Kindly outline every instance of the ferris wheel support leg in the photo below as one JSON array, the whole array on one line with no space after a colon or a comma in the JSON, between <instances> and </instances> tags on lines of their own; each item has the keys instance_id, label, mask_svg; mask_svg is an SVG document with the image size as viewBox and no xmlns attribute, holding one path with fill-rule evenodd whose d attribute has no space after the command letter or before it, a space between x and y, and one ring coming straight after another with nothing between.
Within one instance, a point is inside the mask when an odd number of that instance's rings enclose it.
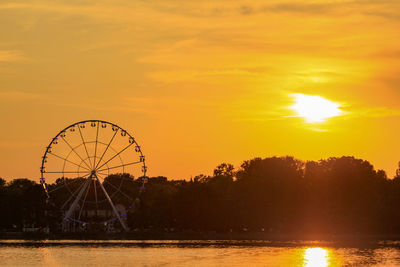
<instances>
[{"instance_id":1,"label":"ferris wheel support leg","mask_svg":"<svg viewBox=\"0 0 400 267\"><path fill-rule=\"evenodd\" d=\"M96 174L94 175L101 188L107 199L112 208L115 215L118 219L125 231L129 231L129 229L125 223L122 219L118 211L114 205L112 201L107 192L103 186L103 185L98 178Z\"/></svg>"},{"instance_id":2,"label":"ferris wheel support leg","mask_svg":"<svg viewBox=\"0 0 400 267\"><path fill-rule=\"evenodd\" d=\"M66 227L67 219L69 219L74 211L78 203L81 198L83 193L87 187L92 178L93 175L90 175L86 180L84 183L83 187L82 187L74 201L68 210L64 217L63 222L63 231L65 231Z\"/></svg>"}]
</instances>

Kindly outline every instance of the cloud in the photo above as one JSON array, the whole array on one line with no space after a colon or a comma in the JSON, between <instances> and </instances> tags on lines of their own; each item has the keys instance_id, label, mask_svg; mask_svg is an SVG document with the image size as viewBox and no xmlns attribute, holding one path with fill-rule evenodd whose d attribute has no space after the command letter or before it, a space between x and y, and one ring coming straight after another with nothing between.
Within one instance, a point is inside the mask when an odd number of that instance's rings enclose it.
<instances>
[{"instance_id":1,"label":"cloud","mask_svg":"<svg viewBox=\"0 0 400 267\"><path fill-rule=\"evenodd\" d=\"M42 94L38 94L26 92L18 91L0 91L0 100L4 100L2 101L9 100L29 100L42 98L43 96Z\"/></svg>"},{"instance_id":2,"label":"cloud","mask_svg":"<svg viewBox=\"0 0 400 267\"><path fill-rule=\"evenodd\" d=\"M143 108L144 111L145 109L152 110L158 110L162 110L171 107L179 109L182 107L197 107L201 108L215 106L213 107L217 107L222 104L217 100L210 100L206 102L201 99L180 97L164 97L160 98L152 97L154 98L138 97L127 97L124 103L126 107L127 106L134 106Z\"/></svg>"},{"instance_id":3,"label":"cloud","mask_svg":"<svg viewBox=\"0 0 400 267\"><path fill-rule=\"evenodd\" d=\"M253 68L234 68L202 70L178 70L158 71L150 73L149 76L154 79L162 82L169 83L177 82L182 81L197 80L205 77L220 76L231 76L235 77L242 76L254 76L265 75L267 68L251 67Z\"/></svg>"},{"instance_id":4,"label":"cloud","mask_svg":"<svg viewBox=\"0 0 400 267\"><path fill-rule=\"evenodd\" d=\"M400 8L399 1L381 0L383 1L367 0L359 0L357 1L340 1L336 2L332 1L314 2L308 1L297 2L299 1L281 2L273 2L267 5L259 5L255 4L251 5L243 5L237 8L238 12L242 15L247 15L263 13L284 13L302 15L324 16L331 15L339 16L348 15L355 15L359 14L369 16L375 16L387 19L400 20Z\"/></svg>"},{"instance_id":5,"label":"cloud","mask_svg":"<svg viewBox=\"0 0 400 267\"><path fill-rule=\"evenodd\" d=\"M269 1L269 5L264 3L268 1L252 1L250 5L248 1L240 1L218 0L210 2L196 1L185 1L185 5L180 1L171 0L155 1L96 1L96 5L88 1L79 1L72 4L72 2L63 0L45 1L44 0L33 3L26 3L4 2L0 5L0 9L24 9L39 10L47 12L54 12L66 14L73 14L124 22L129 21L134 21L143 22L148 20L150 12L158 16L162 21L162 16L166 14L170 15L170 21L175 22L182 18L217 18L233 16L238 14L248 16L248 15L264 13L283 13L303 15L313 15L317 16L332 15L339 16L360 14L370 16L377 16L388 19L400 19L400 13L397 11L400 7L399 1L381 0L327 1L296 1L294 0L285 2L273 0Z\"/></svg>"},{"instance_id":6,"label":"cloud","mask_svg":"<svg viewBox=\"0 0 400 267\"><path fill-rule=\"evenodd\" d=\"M268 104L268 109L264 109L254 101L246 103L247 105L240 104L240 106L234 104L227 107L228 111L229 117L239 121L267 122L268 121L285 121L296 122L299 127L306 127L311 130L318 131L325 131L325 123L319 124L315 124L305 123L301 117L295 114L290 107L293 103L288 97L284 99L284 94L282 94L281 99L275 98L275 102L281 104L276 104L272 103ZM340 105L339 109L343 112L340 115L333 118L328 119L327 122L334 120L334 121L338 122L341 120L356 120L362 118L367 118L371 119L375 118L400 117L400 109L381 106L370 106L359 104L350 103L339 101Z\"/></svg>"},{"instance_id":7,"label":"cloud","mask_svg":"<svg viewBox=\"0 0 400 267\"><path fill-rule=\"evenodd\" d=\"M253 7L249 6L245 6L247 5L243 6L242 5L239 9L239 12L243 15L249 15L253 13L254 13Z\"/></svg>"},{"instance_id":8,"label":"cloud","mask_svg":"<svg viewBox=\"0 0 400 267\"><path fill-rule=\"evenodd\" d=\"M201 109L207 107L219 107L221 102L215 101L209 101L205 102L200 99L196 99L181 97L134 97L126 96L128 97L113 99L99 99L90 103L79 101L81 102L61 101L48 101L48 104L52 105L77 109L96 111L102 111L111 112L120 111L125 113L128 112L136 113L146 115L155 115L159 116L165 114L165 111L178 110L179 112L183 108L188 110L194 108Z\"/></svg>"},{"instance_id":9,"label":"cloud","mask_svg":"<svg viewBox=\"0 0 400 267\"><path fill-rule=\"evenodd\" d=\"M69 1L41 1L34 3L4 3L0 4L0 9L17 10L31 10L50 13L52 14L79 15L100 19L104 19L116 21L135 21L139 19L143 19L143 16L133 8L142 9L143 4L132 5L112 4L106 4L98 3L94 4L90 3L82 4L73 4Z\"/></svg>"},{"instance_id":10,"label":"cloud","mask_svg":"<svg viewBox=\"0 0 400 267\"><path fill-rule=\"evenodd\" d=\"M267 6L264 6L261 10L261 11L280 12L295 13L308 14L320 14L318 15L331 13L341 6L341 4L325 3L302 3L288 2L290 3L285 3Z\"/></svg>"},{"instance_id":11,"label":"cloud","mask_svg":"<svg viewBox=\"0 0 400 267\"><path fill-rule=\"evenodd\" d=\"M3 62L13 62L22 61L26 60L26 59L22 53L21 51L15 50L0 50L0 63Z\"/></svg>"},{"instance_id":12,"label":"cloud","mask_svg":"<svg viewBox=\"0 0 400 267\"><path fill-rule=\"evenodd\" d=\"M27 150L25 149L29 147L29 148L33 147L37 148L38 147L43 147L43 144L39 142L25 141L20 141L16 142L12 141L0 141L0 148L5 149L20 149Z\"/></svg>"},{"instance_id":13,"label":"cloud","mask_svg":"<svg viewBox=\"0 0 400 267\"><path fill-rule=\"evenodd\" d=\"M346 3L334 3L326 1L327 2L318 3L296 2L273 2L269 4L264 4L260 5L254 4L248 5L250 4L243 5L238 7L237 10L241 15L248 15L264 13L288 13L304 15L325 15L334 13L338 11L343 11L343 8L350 6Z\"/></svg>"},{"instance_id":14,"label":"cloud","mask_svg":"<svg viewBox=\"0 0 400 267\"><path fill-rule=\"evenodd\" d=\"M386 49L384 50L374 54L376 57L381 58L395 59L399 59L400 57L400 49Z\"/></svg>"},{"instance_id":15,"label":"cloud","mask_svg":"<svg viewBox=\"0 0 400 267\"><path fill-rule=\"evenodd\" d=\"M115 101L100 104L98 103L87 103L81 102L77 103L69 102L62 102L58 101L58 102L53 101L46 104L63 107L77 109L96 111L114 112L116 111L129 112L145 114L151 114L155 112L152 112L150 107L129 105L129 103L115 103Z\"/></svg>"},{"instance_id":16,"label":"cloud","mask_svg":"<svg viewBox=\"0 0 400 267\"><path fill-rule=\"evenodd\" d=\"M400 20L400 13L398 13L391 11L368 11L363 14L368 15L369 15L378 17L386 19L399 20Z\"/></svg>"},{"instance_id":17,"label":"cloud","mask_svg":"<svg viewBox=\"0 0 400 267\"><path fill-rule=\"evenodd\" d=\"M400 116L400 109L394 109L386 107L370 107L372 108L367 108L361 109L356 112L351 112L354 114L358 114L358 116L374 118L389 117L396 117Z\"/></svg>"}]
</instances>

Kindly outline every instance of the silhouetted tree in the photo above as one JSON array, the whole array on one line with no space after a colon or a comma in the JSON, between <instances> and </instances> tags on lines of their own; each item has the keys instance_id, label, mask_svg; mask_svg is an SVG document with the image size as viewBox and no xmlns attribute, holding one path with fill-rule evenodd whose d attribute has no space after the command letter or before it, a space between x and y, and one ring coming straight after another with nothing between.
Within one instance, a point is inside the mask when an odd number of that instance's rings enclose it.
<instances>
[{"instance_id":1,"label":"silhouetted tree","mask_svg":"<svg viewBox=\"0 0 400 267\"><path fill-rule=\"evenodd\" d=\"M128 213L128 224L131 229L176 230L192 230L241 231L245 229L253 231L264 230L273 233L312 234L377 233L400 234L400 170L393 179L388 179L384 171L375 169L369 162L351 157L329 158L325 160L304 162L289 156L283 157L256 158L245 161L236 171L232 164L222 163L215 168L212 176L198 175L189 181L181 180L169 180L162 176L150 178L133 213ZM0 177L0 212L7 215L0 223L0 228L12 228L14 224L18 229L24 224L43 224L43 214L45 209L49 210L49 205L45 206L43 190L40 185L27 179L17 179L7 183ZM127 194L114 198L115 202L127 205L138 195L141 179L135 179L127 174L114 174L104 178L104 186L111 193L122 187ZM48 186L50 190L60 187L55 193L60 199L53 202L55 209L64 203L66 198L81 185L84 179L61 178ZM88 191L88 198L92 197L93 191ZM60 213L54 217L61 221Z\"/></svg>"},{"instance_id":2,"label":"silhouetted tree","mask_svg":"<svg viewBox=\"0 0 400 267\"><path fill-rule=\"evenodd\" d=\"M44 213L45 210L44 193L40 185L28 179L15 179L7 184L5 189L6 199L5 203L7 205L5 210L4 223L3 227L9 228L14 227L21 228L24 224L31 225L35 224L38 225L43 225Z\"/></svg>"}]
</instances>

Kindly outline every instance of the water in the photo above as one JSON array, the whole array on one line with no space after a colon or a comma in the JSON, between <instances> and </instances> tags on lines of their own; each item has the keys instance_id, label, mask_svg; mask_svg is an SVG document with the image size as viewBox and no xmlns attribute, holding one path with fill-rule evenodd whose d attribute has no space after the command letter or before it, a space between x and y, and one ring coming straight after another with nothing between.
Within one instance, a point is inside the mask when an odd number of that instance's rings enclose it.
<instances>
[{"instance_id":1,"label":"water","mask_svg":"<svg viewBox=\"0 0 400 267\"><path fill-rule=\"evenodd\" d=\"M47 241L0 240L0 266L7 266L154 266L286 266L373 266L400 266L400 242L394 241L385 241L357 244L347 244L312 242L283 242L279 243L263 241L169 241L76 241L69 240Z\"/></svg>"}]
</instances>

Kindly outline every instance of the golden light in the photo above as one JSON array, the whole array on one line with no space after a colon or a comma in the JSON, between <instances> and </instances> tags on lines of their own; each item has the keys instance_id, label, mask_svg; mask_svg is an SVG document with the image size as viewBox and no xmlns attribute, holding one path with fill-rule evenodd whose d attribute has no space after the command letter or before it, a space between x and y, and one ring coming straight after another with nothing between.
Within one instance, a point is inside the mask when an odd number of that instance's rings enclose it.
<instances>
[{"instance_id":1,"label":"golden light","mask_svg":"<svg viewBox=\"0 0 400 267\"><path fill-rule=\"evenodd\" d=\"M295 99L295 104L290 107L292 109L299 115L297 116L304 118L307 123L313 123L324 122L326 119L341 115L343 113L340 109L340 104L331 101L320 96L314 96L302 94L292 94Z\"/></svg>"},{"instance_id":2,"label":"golden light","mask_svg":"<svg viewBox=\"0 0 400 267\"><path fill-rule=\"evenodd\" d=\"M310 267L324 267L328 266L328 264L329 254L327 250L322 248L307 248L304 253L303 259L304 258L303 266Z\"/></svg>"}]
</instances>

